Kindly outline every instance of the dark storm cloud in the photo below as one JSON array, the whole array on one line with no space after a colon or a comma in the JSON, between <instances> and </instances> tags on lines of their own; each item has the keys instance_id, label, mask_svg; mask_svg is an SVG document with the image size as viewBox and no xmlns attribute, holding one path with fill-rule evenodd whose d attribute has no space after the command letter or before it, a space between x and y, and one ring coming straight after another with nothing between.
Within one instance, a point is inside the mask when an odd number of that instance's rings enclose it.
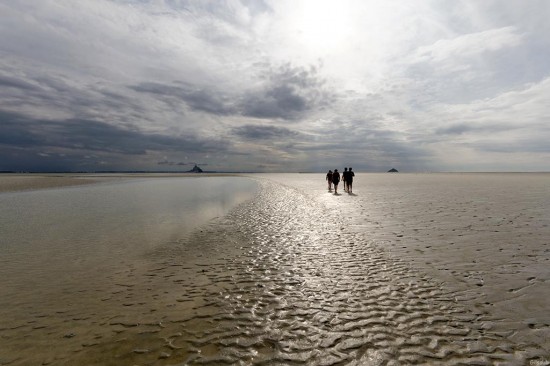
<instances>
[{"instance_id":1,"label":"dark storm cloud","mask_svg":"<svg viewBox=\"0 0 550 366\"><path fill-rule=\"evenodd\" d=\"M28 124L26 119L16 114L1 112L0 110L0 145L9 145L21 147L27 147L39 144L40 140L35 134L25 128Z\"/></svg>"},{"instance_id":2,"label":"dark storm cloud","mask_svg":"<svg viewBox=\"0 0 550 366\"><path fill-rule=\"evenodd\" d=\"M168 136L155 133L148 133L135 129L122 128L98 121L81 119L59 120L43 120L26 118L20 115L6 112L0 112L0 144L6 146L35 148L37 149L56 148L114 153L134 155L144 155L148 150L161 151L205 152L222 151L229 147L227 142L216 140L201 139L194 136Z\"/></svg>"},{"instance_id":3,"label":"dark storm cloud","mask_svg":"<svg viewBox=\"0 0 550 366\"><path fill-rule=\"evenodd\" d=\"M221 95L214 90L205 90L185 83L173 84L164 84L151 82L147 82L134 86L129 86L132 90L143 93L147 93L169 102L174 99L180 100L186 103L191 109L205 112L216 115L226 115L235 113L235 111L228 102L226 98Z\"/></svg>"},{"instance_id":4,"label":"dark storm cloud","mask_svg":"<svg viewBox=\"0 0 550 366\"><path fill-rule=\"evenodd\" d=\"M324 80L319 76L315 67L293 67L287 64L274 69L270 69L264 78L266 79L263 87L259 90L250 91L244 95L241 105L243 115L257 118L293 120L302 116L307 112L317 109L322 109L330 104L333 98L332 94L328 92L324 87Z\"/></svg>"},{"instance_id":5,"label":"dark storm cloud","mask_svg":"<svg viewBox=\"0 0 550 366\"><path fill-rule=\"evenodd\" d=\"M298 137L300 135L299 133L286 128L277 127L273 126L253 125L245 125L243 126L237 127L232 130L233 134L244 138L250 140L276 140L281 139Z\"/></svg>"}]
</instances>

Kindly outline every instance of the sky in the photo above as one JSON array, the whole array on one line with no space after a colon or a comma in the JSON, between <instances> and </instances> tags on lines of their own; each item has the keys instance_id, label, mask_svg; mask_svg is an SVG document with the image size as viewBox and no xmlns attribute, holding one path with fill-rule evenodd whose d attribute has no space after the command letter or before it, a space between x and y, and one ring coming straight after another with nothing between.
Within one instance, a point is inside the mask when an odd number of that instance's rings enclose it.
<instances>
[{"instance_id":1,"label":"sky","mask_svg":"<svg viewBox=\"0 0 550 366\"><path fill-rule=\"evenodd\" d=\"M199 0L0 0L0 171L107 171L111 170L184 171L197 164L207 171L320 172L350 166L357 172L383 172L393 168L406 172L455 171L550 171L550 1L542 0L384 0Z\"/></svg>"}]
</instances>

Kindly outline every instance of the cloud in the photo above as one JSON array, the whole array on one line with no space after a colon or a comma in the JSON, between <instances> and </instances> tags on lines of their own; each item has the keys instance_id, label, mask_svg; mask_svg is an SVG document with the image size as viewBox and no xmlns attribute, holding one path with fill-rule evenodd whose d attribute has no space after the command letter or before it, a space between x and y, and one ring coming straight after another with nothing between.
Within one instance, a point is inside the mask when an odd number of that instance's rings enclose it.
<instances>
[{"instance_id":1,"label":"cloud","mask_svg":"<svg viewBox=\"0 0 550 366\"><path fill-rule=\"evenodd\" d=\"M516 28L512 26L511 26L479 32L461 35L451 39L438 40L433 45L419 47L412 58L418 62L435 62L440 63L446 61L467 58L487 52L497 51L503 48L514 47L520 44L522 37L518 32Z\"/></svg>"},{"instance_id":2,"label":"cloud","mask_svg":"<svg viewBox=\"0 0 550 366\"><path fill-rule=\"evenodd\" d=\"M50 152L76 155L89 154L139 156L147 155L151 152L177 152L186 154L207 153L214 153L226 151L231 145L228 141L223 140L203 138L193 135L182 135L178 136L150 133L134 128L123 128L98 121L77 119L63 120L49 120L35 119L8 112L0 112L0 145L5 151L25 149L34 154L46 154ZM10 165L6 158L2 164Z\"/></svg>"},{"instance_id":3,"label":"cloud","mask_svg":"<svg viewBox=\"0 0 550 366\"><path fill-rule=\"evenodd\" d=\"M453 101L459 103L473 101L477 99L490 97L507 87L521 85L528 75L522 71L525 67L524 60L514 57L515 52L521 54L525 47L527 35L516 26L508 26L463 34L453 34L444 39L440 39L428 45L420 46L408 57L403 61L404 69L403 75L414 89L415 100L419 106L441 102L446 103ZM538 77L535 72L531 72L532 76ZM533 70L541 68L535 66Z\"/></svg>"},{"instance_id":4,"label":"cloud","mask_svg":"<svg viewBox=\"0 0 550 366\"><path fill-rule=\"evenodd\" d=\"M135 129L122 128L98 121L73 119L55 121L30 119L10 113L0 112L0 137L0 143L7 145L43 147L58 147L78 150L101 151L140 155L145 154L147 150L179 150L189 152L205 152L223 150L229 146L228 142L217 140L202 139L192 135L171 136L154 133L148 133Z\"/></svg>"},{"instance_id":5,"label":"cloud","mask_svg":"<svg viewBox=\"0 0 550 366\"><path fill-rule=\"evenodd\" d=\"M173 83L169 85L151 82L147 82L134 86L129 87L138 92L147 93L151 94L161 99L177 99L186 103L191 109L217 115L225 115L234 114L236 111L229 100L217 91L212 89L206 90L184 83Z\"/></svg>"},{"instance_id":6,"label":"cloud","mask_svg":"<svg viewBox=\"0 0 550 366\"><path fill-rule=\"evenodd\" d=\"M233 128L232 132L236 135L248 140L272 140L279 141L283 139L294 138L301 136L298 132L282 127L271 126L257 125L244 125L237 127Z\"/></svg>"},{"instance_id":7,"label":"cloud","mask_svg":"<svg viewBox=\"0 0 550 366\"><path fill-rule=\"evenodd\" d=\"M3 161L12 161L11 166L92 169L109 166L124 169L153 169L161 165L177 168L178 162L203 161L216 169L253 170L260 166L270 170L325 170L323 164L337 165L339 161L347 161L359 169L378 169L404 166L420 170L473 168L488 158L514 170L522 167L548 169L547 152L541 141L550 138L547 125L550 109L546 101L550 86L548 1L498 1L420 1L410 5L394 0L383 2L351 0L341 3L244 0L211 1L121 0L82 0L77 2L50 0L41 2L17 1L0 3L0 21L3 26L0 41L0 151ZM468 159L455 151L468 152Z\"/></svg>"},{"instance_id":8,"label":"cloud","mask_svg":"<svg viewBox=\"0 0 550 366\"><path fill-rule=\"evenodd\" d=\"M476 125L467 123L456 123L449 126L438 128L435 129L435 133L439 135L454 135L477 134L490 134L494 135L504 131L511 131L516 130L522 128L519 126L512 126L504 122L501 124L480 124Z\"/></svg>"},{"instance_id":9,"label":"cloud","mask_svg":"<svg viewBox=\"0 0 550 366\"><path fill-rule=\"evenodd\" d=\"M255 88L245 88L234 91L224 92L214 86L203 87L180 81L173 81L169 83L147 82L128 87L133 90L140 93L146 93L169 104L173 104L175 100L182 101L192 110L220 116L234 115L264 119L297 120L309 111L326 108L334 100L334 96L324 86L324 81L318 74L317 67L294 67L288 64L275 67L269 65L262 69L258 82L259 86Z\"/></svg>"},{"instance_id":10,"label":"cloud","mask_svg":"<svg viewBox=\"0 0 550 366\"><path fill-rule=\"evenodd\" d=\"M327 107L334 99L333 93L329 92L324 86L324 80L318 74L317 68L311 65L309 68L286 65L268 69L263 77L264 81L260 87L255 90L251 90L245 94L241 103L242 115L251 117L267 119L273 119L294 120L302 117L305 113Z\"/></svg>"},{"instance_id":11,"label":"cloud","mask_svg":"<svg viewBox=\"0 0 550 366\"><path fill-rule=\"evenodd\" d=\"M35 85L32 84L22 80L18 78L6 76L0 76L0 85L1 87L18 89L26 91L34 91L38 89Z\"/></svg>"},{"instance_id":12,"label":"cloud","mask_svg":"<svg viewBox=\"0 0 550 366\"><path fill-rule=\"evenodd\" d=\"M160 161L156 164L160 165L175 166L199 165L202 166L206 166L209 164L204 163L186 162L177 162L173 161L163 160L164 161Z\"/></svg>"},{"instance_id":13,"label":"cloud","mask_svg":"<svg viewBox=\"0 0 550 366\"><path fill-rule=\"evenodd\" d=\"M521 136L517 136L507 142L500 139L483 138L479 139L473 143L467 144L465 145L478 151L504 153L506 154L529 153L537 153L546 154L550 153L550 146L548 143L547 137L536 137L522 138Z\"/></svg>"}]
</instances>

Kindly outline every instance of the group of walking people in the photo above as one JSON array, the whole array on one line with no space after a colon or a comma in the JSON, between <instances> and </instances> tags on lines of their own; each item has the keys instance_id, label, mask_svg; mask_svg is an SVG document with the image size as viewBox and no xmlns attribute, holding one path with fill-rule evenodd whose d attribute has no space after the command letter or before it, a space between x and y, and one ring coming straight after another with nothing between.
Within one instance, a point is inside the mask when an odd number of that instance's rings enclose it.
<instances>
[{"instance_id":1,"label":"group of walking people","mask_svg":"<svg viewBox=\"0 0 550 366\"><path fill-rule=\"evenodd\" d=\"M352 188L354 173L351 167L349 169L346 167L341 175L338 171L338 169L334 169L334 173L332 170L329 170L326 176L326 179L328 183L328 190L332 192L332 186L334 186L334 194L338 194L337 190L339 182L342 179L344 183L344 191L351 194L352 192Z\"/></svg>"}]
</instances>

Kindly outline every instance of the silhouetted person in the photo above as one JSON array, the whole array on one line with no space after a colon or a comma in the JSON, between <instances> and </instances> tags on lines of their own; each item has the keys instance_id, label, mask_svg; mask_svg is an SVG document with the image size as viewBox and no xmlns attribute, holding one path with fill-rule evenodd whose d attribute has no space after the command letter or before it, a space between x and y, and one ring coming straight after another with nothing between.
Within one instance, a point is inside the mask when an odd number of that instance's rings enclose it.
<instances>
[{"instance_id":1,"label":"silhouetted person","mask_svg":"<svg viewBox=\"0 0 550 366\"><path fill-rule=\"evenodd\" d=\"M340 181L340 175L337 169L335 169L332 176L332 181L334 186L335 196L337 193L337 188Z\"/></svg>"},{"instance_id":2,"label":"silhouetted person","mask_svg":"<svg viewBox=\"0 0 550 366\"><path fill-rule=\"evenodd\" d=\"M326 179L328 183L328 190L331 191L332 189L332 184L333 174L332 170L329 170L326 176Z\"/></svg>"},{"instance_id":3,"label":"silhouetted person","mask_svg":"<svg viewBox=\"0 0 550 366\"><path fill-rule=\"evenodd\" d=\"M347 188L348 188L347 192L351 194L352 192L352 188L354 173L352 170L352 167L350 167L348 171L348 173L347 178L348 176L347 184Z\"/></svg>"},{"instance_id":4,"label":"silhouetted person","mask_svg":"<svg viewBox=\"0 0 550 366\"><path fill-rule=\"evenodd\" d=\"M345 166L344 171L342 174L342 178L344 185L344 191L347 192L348 190L348 184L347 186L348 178L348 168L346 167Z\"/></svg>"}]
</instances>

